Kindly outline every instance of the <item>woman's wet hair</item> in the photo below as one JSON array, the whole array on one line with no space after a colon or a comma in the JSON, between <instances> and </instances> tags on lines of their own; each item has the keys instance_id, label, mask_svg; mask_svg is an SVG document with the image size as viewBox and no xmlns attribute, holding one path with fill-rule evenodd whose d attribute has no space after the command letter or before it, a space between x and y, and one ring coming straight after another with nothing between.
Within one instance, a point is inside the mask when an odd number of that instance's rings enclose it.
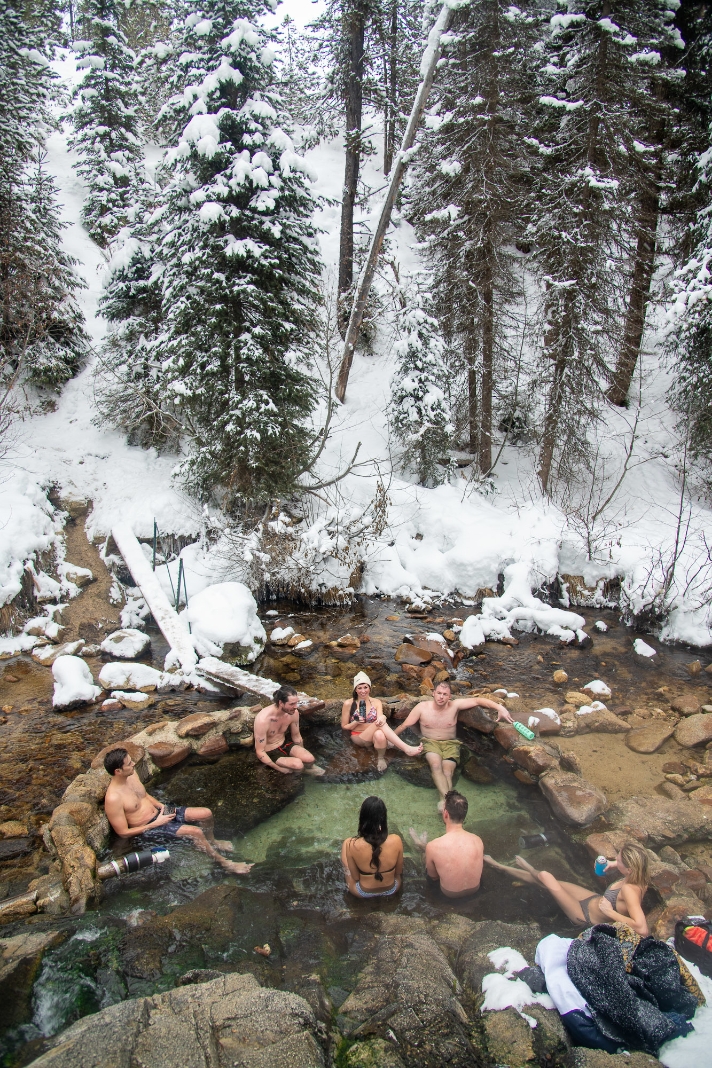
<instances>
[{"instance_id":1,"label":"woman's wet hair","mask_svg":"<svg viewBox=\"0 0 712 1068\"><path fill-rule=\"evenodd\" d=\"M626 841L620 851L620 856L623 863L628 870L627 881L631 884L646 889L650 883L649 872L649 860L646 849L637 842L633 841Z\"/></svg>"},{"instance_id":2,"label":"woman's wet hair","mask_svg":"<svg viewBox=\"0 0 712 1068\"><path fill-rule=\"evenodd\" d=\"M121 747L116 747L108 752L104 758L104 767L108 774L113 777L116 771L122 769L125 759L130 755L126 749Z\"/></svg>"},{"instance_id":3,"label":"woman's wet hair","mask_svg":"<svg viewBox=\"0 0 712 1068\"><path fill-rule=\"evenodd\" d=\"M468 808L468 802L466 798L456 790L450 790L445 794L444 803L444 807L453 822L458 824L462 824L467 816Z\"/></svg>"},{"instance_id":4,"label":"woman's wet hair","mask_svg":"<svg viewBox=\"0 0 712 1068\"><path fill-rule=\"evenodd\" d=\"M296 689L288 684L284 684L276 690L273 696L273 702L276 704L285 704L291 696L298 696L298 693Z\"/></svg>"},{"instance_id":5,"label":"woman's wet hair","mask_svg":"<svg viewBox=\"0 0 712 1068\"><path fill-rule=\"evenodd\" d=\"M382 881L383 877L379 870L381 847L388 837L387 814L386 806L383 800L376 796L369 796L363 802L360 810L359 819L358 836L366 841L372 848L371 865L375 867L374 877L378 882Z\"/></svg>"}]
</instances>

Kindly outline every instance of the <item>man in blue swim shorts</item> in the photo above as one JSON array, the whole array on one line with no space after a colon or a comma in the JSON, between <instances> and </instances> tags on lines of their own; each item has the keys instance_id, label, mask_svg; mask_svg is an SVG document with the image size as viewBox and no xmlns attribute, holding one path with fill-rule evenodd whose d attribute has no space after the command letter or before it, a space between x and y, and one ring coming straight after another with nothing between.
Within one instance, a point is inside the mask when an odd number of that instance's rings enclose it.
<instances>
[{"instance_id":1,"label":"man in blue swim shorts","mask_svg":"<svg viewBox=\"0 0 712 1068\"><path fill-rule=\"evenodd\" d=\"M154 835L158 832L165 835L187 838L221 865L227 871L238 874L247 874L253 865L227 860L217 850L232 851L231 842L215 840L213 833L213 817L210 808L165 805L148 794L135 771L135 764L124 747L117 747L108 752L104 759L104 766L111 778L105 797L104 808L111 827L118 836L125 838ZM195 826L198 822L204 826Z\"/></svg>"}]
</instances>

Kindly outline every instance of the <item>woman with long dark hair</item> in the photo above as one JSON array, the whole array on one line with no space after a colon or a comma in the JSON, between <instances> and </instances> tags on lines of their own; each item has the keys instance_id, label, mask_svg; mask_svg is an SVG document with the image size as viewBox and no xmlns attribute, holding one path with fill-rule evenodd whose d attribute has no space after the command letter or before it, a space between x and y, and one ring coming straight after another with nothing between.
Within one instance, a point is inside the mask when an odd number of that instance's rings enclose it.
<instances>
[{"instance_id":1,"label":"woman with long dark hair","mask_svg":"<svg viewBox=\"0 0 712 1068\"><path fill-rule=\"evenodd\" d=\"M421 755L423 748L422 744L411 746L401 740L388 724L380 700L371 697L371 686L370 679L365 672L361 671L355 676L352 698L343 702L341 722L342 729L349 731L354 744L360 747L374 747L377 757L377 770L381 772L387 770L387 763L385 759L386 750L389 746L398 748L409 756Z\"/></svg>"},{"instance_id":2,"label":"woman with long dark hair","mask_svg":"<svg viewBox=\"0 0 712 1068\"><path fill-rule=\"evenodd\" d=\"M402 886L403 844L399 835L388 833L386 804L377 796L369 796L363 802L360 810L358 832L356 836L345 840L342 847L341 857L348 890L356 897L365 898L388 896L396 893Z\"/></svg>"}]
</instances>

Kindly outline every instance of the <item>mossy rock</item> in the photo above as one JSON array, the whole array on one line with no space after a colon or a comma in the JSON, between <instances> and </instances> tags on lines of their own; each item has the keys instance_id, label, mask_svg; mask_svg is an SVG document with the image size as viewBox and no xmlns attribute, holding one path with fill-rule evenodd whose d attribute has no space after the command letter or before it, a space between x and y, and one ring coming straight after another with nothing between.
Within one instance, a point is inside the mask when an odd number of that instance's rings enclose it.
<instances>
[{"instance_id":1,"label":"mossy rock","mask_svg":"<svg viewBox=\"0 0 712 1068\"><path fill-rule=\"evenodd\" d=\"M380 1038L375 1038L367 1041L359 1042L352 1046L348 1051L342 1062L347 1068L404 1068L403 1061L392 1044Z\"/></svg>"}]
</instances>

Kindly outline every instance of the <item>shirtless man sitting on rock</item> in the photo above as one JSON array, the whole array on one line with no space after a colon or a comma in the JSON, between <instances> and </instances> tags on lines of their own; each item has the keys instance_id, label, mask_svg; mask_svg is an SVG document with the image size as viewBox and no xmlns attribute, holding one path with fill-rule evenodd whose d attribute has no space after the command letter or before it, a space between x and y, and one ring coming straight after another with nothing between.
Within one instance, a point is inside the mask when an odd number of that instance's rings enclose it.
<instances>
[{"instance_id":1,"label":"shirtless man sitting on rock","mask_svg":"<svg viewBox=\"0 0 712 1068\"><path fill-rule=\"evenodd\" d=\"M483 844L479 836L464 830L463 824L468 810L468 800L456 790L451 790L446 793L441 815L445 826L445 834L428 843L426 832L421 837L410 827L410 835L417 848L425 854L426 874L430 880L438 880L441 892L448 897L457 898L470 896L479 889L483 866Z\"/></svg>"},{"instance_id":2,"label":"shirtless man sitting on rock","mask_svg":"<svg viewBox=\"0 0 712 1068\"><path fill-rule=\"evenodd\" d=\"M432 700L424 700L415 706L404 721L394 730L397 735L419 722L423 740L423 751L430 766L433 780L440 794L440 811L446 793L452 789L452 781L457 765L461 743L456 736L458 711L479 706L497 711L497 720L512 723L511 715L504 706L483 697L473 697L453 699L449 682L443 681L434 688Z\"/></svg>"},{"instance_id":3,"label":"shirtless man sitting on rock","mask_svg":"<svg viewBox=\"0 0 712 1068\"><path fill-rule=\"evenodd\" d=\"M232 852L232 843L228 841L217 841L213 835L213 817L210 808L181 806L168 811L166 806L148 794L135 771L135 764L126 749L118 747L109 751L104 758L104 767L112 778L107 789L104 804L106 815L113 830L119 837L126 838L151 834L160 828L163 834L187 838L221 865L226 871L236 874L246 874L252 869L252 864L230 861L221 856L217 850ZM202 822L206 831L193 824Z\"/></svg>"},{"instance_id":4,"label":"shirtless man sitting on rock","mask_svg":"<svg viewBox=\"0 0 712 1068\"><path fill-rule=\"evenodd\" d=\"M283 685L274 694L273 703L261 710L256 717L253 724L255 751L260 761L286 775L301 772L315 776L324 775L324 769L315 766L315 758L303 745L299 727L298 696L297 691L291 686ZM291 736L289 741L286 736L288 728Z\"/></svg>"}]
</instances>

